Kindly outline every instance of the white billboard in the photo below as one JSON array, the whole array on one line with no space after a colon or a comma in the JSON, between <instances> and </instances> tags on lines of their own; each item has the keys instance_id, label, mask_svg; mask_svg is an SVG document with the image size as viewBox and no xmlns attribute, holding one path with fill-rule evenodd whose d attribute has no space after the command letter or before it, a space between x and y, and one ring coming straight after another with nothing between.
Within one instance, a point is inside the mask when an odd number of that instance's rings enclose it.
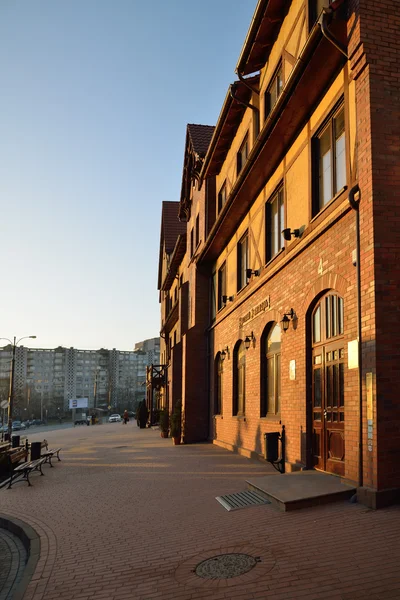
<instances>
[{"instance_id":1,"label":"white billboard","mask_svg":"<svg viewBox=\"0 0 400 600\"><path fill-rule=\"evenodd\" d=\"M79 409L88 408L88 398L79 398L77 399L70 399L69 402L69 409Z\"/></svg>"}]
</instances>

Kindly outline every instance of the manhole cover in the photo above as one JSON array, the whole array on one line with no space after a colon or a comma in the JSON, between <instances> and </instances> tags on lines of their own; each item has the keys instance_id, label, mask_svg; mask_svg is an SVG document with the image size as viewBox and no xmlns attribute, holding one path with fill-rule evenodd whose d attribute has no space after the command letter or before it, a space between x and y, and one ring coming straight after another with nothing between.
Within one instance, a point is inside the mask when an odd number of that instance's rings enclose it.
<instances>
[{"instance_id":1,"label":"manhole cover","mask_svg":"<svg viewBox=\"0 0 400 600\"><path fill-rule=\"evenodd\" d=\"M256 566L259 561L259 559L246 554L233 553L229 554L224 554L210 558L198 564L195 570L196 575L205 579L225 579L237 577L246 573Z\"/></svg>"}]
</instances>

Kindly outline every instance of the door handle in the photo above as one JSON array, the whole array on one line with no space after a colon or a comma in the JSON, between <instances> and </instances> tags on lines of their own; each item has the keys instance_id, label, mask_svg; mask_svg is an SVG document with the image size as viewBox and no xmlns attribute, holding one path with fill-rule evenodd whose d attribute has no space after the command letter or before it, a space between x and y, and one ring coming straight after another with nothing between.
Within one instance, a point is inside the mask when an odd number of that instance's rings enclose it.
<instances>
[{"instance_id":1,"label":"door handle","mask_svg":"<svg viewBox=\"0 0 400 600\"><path fill-rule=\"evenodd\" d=\"M324 408L323 415L324 413L324 418L326 418L328 413L327 412L326 408L325 410Z\"/></svg>"}]
</instances>

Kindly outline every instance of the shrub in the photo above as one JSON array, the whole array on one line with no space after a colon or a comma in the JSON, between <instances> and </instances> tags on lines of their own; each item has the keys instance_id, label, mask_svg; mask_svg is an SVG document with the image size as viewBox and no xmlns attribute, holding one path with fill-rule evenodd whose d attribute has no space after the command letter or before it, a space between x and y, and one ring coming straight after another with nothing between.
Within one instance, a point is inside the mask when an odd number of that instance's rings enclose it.
<instances>
[{"instance_id":1,"label":"shrub","mask_svg":"<svg viewBox=\"0 0 400 600\"><path fill-rule=\"evenodd\" d=\"M175 404L170 420L170 433L172 438L177 438L181 436L181 429L182 407L182 403L179 399Z\"/></svg>"}]
</instances>

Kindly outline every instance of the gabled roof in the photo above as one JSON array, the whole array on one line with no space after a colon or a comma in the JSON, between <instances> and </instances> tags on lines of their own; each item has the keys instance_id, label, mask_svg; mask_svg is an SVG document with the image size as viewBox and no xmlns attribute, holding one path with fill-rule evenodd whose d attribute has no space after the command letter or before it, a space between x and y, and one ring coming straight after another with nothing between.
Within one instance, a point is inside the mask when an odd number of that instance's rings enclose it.
<instances>
[{"instance_id":1,"label":"gabled roof","mask_svg":"<svg viewBox=\"0 0 400 600\"><path fill-rule=\"evenodd\" d=\"M175 201L163 201L162 206L162 220L161 229L162 227L161 235L165 245L165 251L169 254L174 250L177 239L180 234L186 233L186 224L179 221L178 216L179 202Z\"/></svg>"},{"instance_id":2,"label":"gabled roof","mask_svg":"<svg viewBox=\"0 0 400 600\"><path fill-rule=\"evenodd\" d=\"M186 233L186 223L180 222L178 216L179 202L175 201L162 201L162 208L160 242L159 262L158 281L158 289L161 289L162 281L162 275L163 255L164 249L167 254L172 254L179 236Z\"/></svg>"},{"instance_id":3,"label":"gabled roof","mask_svg":"<svg viewBox=\"0 0 400 600\"><path fill-rule=\"evenodd\" d=\"M204 159L204 155L205 156L209 146L215 127L213 126L197 124L187 124L187 130L194 152Z\"/></svg>"},{"instance_id":4,"label":"gabled roof","mask_svg":"<svg viewBox=\"0 0 400 600\"><path fill-rule=\"evenodd\" d=\"M194 124L188 124L186 134L182 180L180 202L179 218L183 221L187 221L190 215L191 195L191 191L194 180L198 179L203 163L207 151L214 132L215 127L213 126Z\"/></svg>"}]
</instances>

